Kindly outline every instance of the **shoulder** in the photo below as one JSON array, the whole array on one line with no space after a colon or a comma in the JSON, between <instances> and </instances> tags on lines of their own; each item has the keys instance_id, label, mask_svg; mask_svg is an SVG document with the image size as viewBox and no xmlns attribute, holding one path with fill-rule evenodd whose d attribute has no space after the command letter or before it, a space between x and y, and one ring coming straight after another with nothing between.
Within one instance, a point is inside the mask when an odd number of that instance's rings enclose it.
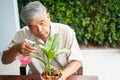
<instances>
[{"instance_id":1,"label":"shoulder","mask_svg":"<svg viewBox=\"0 0 120 80\"><path fill-rule=\"evenodd\" d=\"M51 23L52 25L56 30L56 31L61 32L70 33L74 33L74 30L68 25L60 23L52 23L54 22Z\"/></svg>"},{"instance_id":2,"label":"shoulder","mask_svg":"<svg viewBox=\"0 0 120 80\"><path fill-rule=\"evenodd\" d=\"M21 39L24 38L22 39L30 37L32 33L31 32L27 26L26 26L22 28L18 31L17 32L15 35L15 37L21 37Z\"/></svg>"},{"instance_id":3,"label":"shoulder","mask_svg":"<svg viewBox=\"0 0 120 80\"><path fill-rule=\"evenodd\" d=\"M26 26L22 28L18 31L16 32L19 34L23 34L30 33L30 31L28 27Z\"/></svg>"},{"instance_id":4,"label":"shoulder","mask_svg":"<svg viewBox=\"0 0 120 80\"><path fill-rule=\"evenodd\" d=\"M25 26L18 31L19 32L23 32L30 31L28 27L26 26Z\"/></svg>"},{"instance_id":5,"label":"shoulder","mask_svg":"<svg viewBox=\"0 0 120 80\"><path fill-rule=\"evenodd\" d=\"M74 29L73 29L69 26L64 24L58 23L51 23L55 26L53 26L54 28L52 29L56 29L56 32L60 34L61 39L64 41L70 42L73 41L74 37L75 37L75 33Z\"/></svg>"}]
</instances>

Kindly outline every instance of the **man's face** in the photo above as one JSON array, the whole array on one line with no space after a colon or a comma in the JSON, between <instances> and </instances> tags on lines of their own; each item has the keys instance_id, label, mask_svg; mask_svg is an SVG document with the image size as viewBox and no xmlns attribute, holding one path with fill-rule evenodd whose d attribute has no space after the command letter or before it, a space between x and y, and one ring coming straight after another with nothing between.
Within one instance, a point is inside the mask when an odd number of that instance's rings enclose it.
<instances>
[{"instance_id":1,"label":"man's face","mask_svg":"<svg viewBox=\"0 0 120 80\"><path fill-rule=\"evenodd\" d=\"M29 29L30 29L33 34L37 37L43 39L41 40L46 41L50 33L50 18L49 14L45 14L47 15L41 15L35 19L28 22Z\"/></svg>"}]
</instances>

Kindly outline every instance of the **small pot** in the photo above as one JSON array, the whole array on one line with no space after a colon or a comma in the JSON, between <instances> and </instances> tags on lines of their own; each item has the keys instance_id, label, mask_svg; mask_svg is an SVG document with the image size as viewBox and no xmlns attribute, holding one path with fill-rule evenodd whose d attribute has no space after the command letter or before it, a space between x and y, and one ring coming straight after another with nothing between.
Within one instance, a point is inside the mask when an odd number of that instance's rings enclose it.
<instances>
[{"instance_id":1,"label":"small pot","mask_svg":"<svg viewBox=\"0 0 120 80\"><path fill-rule=\"evenodd\" d=\"M54 75L49 75L48 76L47 71L43 72L41 76L41 79L44 80L57 80L61 78L62 74L62 73L58 71L57 74L56 71L58 70L51 69L51 74L52 74ZM56 75L54 74L55 72L56 74Z\"/></svg>"}]
</instances>

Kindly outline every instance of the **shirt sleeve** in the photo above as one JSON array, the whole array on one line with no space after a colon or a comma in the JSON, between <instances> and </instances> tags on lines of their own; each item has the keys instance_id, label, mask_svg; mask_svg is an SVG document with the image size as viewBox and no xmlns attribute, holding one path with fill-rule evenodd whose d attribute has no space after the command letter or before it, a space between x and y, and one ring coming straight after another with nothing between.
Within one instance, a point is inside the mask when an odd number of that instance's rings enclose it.
<instances>
[{"instance_id":1,"label":"shirt sleeve","mask_svg":"<svg viewBox=\"0 0 120 80\"><path fill-rule=\"evenodd\" d=\"M70 45L69 46L70 52L68 56L68 62L70 62L74 60L81 61L82 61L82 57L80 48L77 41L75 34L76 33L72 30L70 34L69 32L69 40L70 38L69 43Z\"/></svg>"},{"instance_id":2,"label":"shirt sleeve","mask_svg":"<svg viewBox=\"0 0 120 80\"><path fill-rule=\"evenodd\" d=\"M9 48L18 43L24 40L24 37L23 32L19 31L18 31L10 42L10 43L6 49L5 50L9 49Z\"/></svg>"}]
</instances>

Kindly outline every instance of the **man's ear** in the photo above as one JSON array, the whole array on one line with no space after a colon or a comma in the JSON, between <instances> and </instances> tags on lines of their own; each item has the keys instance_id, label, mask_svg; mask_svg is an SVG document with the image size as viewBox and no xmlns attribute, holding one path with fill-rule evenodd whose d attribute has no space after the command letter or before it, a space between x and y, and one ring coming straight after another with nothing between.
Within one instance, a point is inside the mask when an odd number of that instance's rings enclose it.
<instances>
[{"instance_id":1,"label":"man's ear","mask_svg":"<svg viewBox=\"0 0 120 80\"><path fill-rule=\"evenodd\" d=\"M50 18L50 15L51 14L47 13L47 18L51 19Z\"/></svg>"}]
</instances>

